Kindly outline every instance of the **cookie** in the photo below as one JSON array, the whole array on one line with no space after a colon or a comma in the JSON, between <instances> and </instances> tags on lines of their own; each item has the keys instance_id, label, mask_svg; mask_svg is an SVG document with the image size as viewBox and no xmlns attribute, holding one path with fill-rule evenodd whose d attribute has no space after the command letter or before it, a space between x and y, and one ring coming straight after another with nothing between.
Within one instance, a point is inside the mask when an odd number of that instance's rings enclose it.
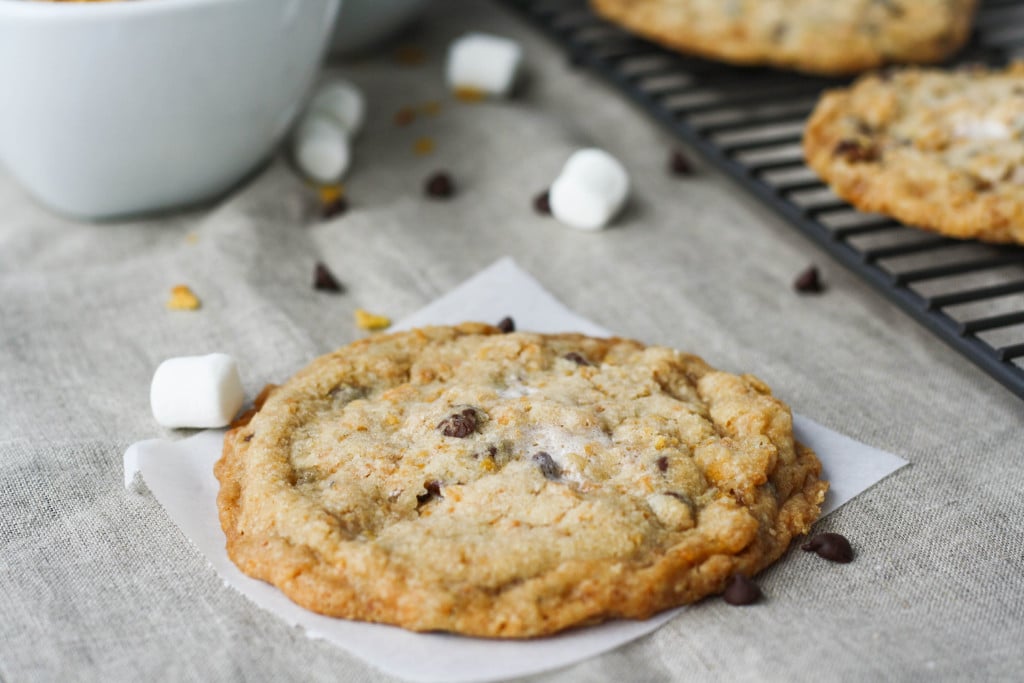
<instances>
[{"instance_id":1,"label":"cookie","mask_svg":"<svg viewBox=\"0 0 1024 683\"><path fill-rule=\"evenodd\" d=\"M752 575L774 561L817 518L826 488L815 454L793 440L790 410L757 378L716 371L695 356L619 338L507 333L488 325L468 323L365 338L318 359L271 393L248 422L228 431L215 473L221 485L217 503L230 557L244 573L274 584L299 605L326 615L393 624L419 631L446 631L489 637L531 637L618 617L639 619L723 590L732 574Z\"/></svg>"},{"instance_id":2,"label":"cookie","mask_svg":"<svg viewBox=\"0 0 1024 683\"><path fill-rule=\"evenodd\" d=\"M883 213L908 224L959 238L972 238L996 243L1024 242L1024 62L1002 71L989 71L979 67L952 72L911 67L862 77L850 87L825 93L807 123L803 144L807 162L836 193L862 211Z\"/></svg>"},{"instance_id":3,"label":"cookie","mask_svg":"<svg viewBox=\"0 0 1024 683\"><path fill-rule=\"evenodd\" d=\"M936 63L955 52L969 36L977 0L589 0L597 13L633 32L673 49L735 64L768 65L821 74L849 74L890 63Z\"/></svg>"}]
</instances>

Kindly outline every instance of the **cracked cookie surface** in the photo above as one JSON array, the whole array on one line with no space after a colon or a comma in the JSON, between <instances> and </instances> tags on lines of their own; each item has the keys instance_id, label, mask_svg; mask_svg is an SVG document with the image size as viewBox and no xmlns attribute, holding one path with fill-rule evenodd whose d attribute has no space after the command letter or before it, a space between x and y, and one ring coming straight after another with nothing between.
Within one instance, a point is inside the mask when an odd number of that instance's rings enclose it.
<instances>
[{"instance_id":1,"label":"cracked cookie surface","mask_svg":"<svg viewBox=\"0 0 1024 683\"><path fill-rule=\"evenodd\" d=\"M1024 243L1024 63L1018 63L1000 72L977 67L952 72L930 69L909 68L864 76L849 88L826 92L814 111L805 129L804 150L809 165L843 198L862 211L883 213L911 225L959 238L971 238L1000 243Z\"/></svg>"},{"instance_id":2,"label":"cracked cookie surface","mask_svg":"<svg viewBox=\"0 0 1024 683\"><path fill-rule=\"evenodd\" d=\"M246 573L274 584L301 606L332 616L491 637L531 637L616 617L639 618L722 591L733 573L752 575L775 560L817 518L826 488L814 453L794 441L790 411L757 378L715 371L698 357L629 340L503 332L488 325L469 323L453 327L426 328L361 340L320 358L272 392L247 422L229 431L215 473L221 484L218 505L230 557Z\"/></svg>"},{"instance_id":3,"label":"cracked cookie surface","mask_svg":"<svg viewBox=\"0 0 1024 683\"><path fill-rule=\"evenodd\" d=\"M977 4L974 0L590 0L592 7L604 17L640 35L671 48L722 61L744 64L762 64L822 74L853 73L890 63L937 63L963 46L969 34Z\"/></svg>"}]
</instances>

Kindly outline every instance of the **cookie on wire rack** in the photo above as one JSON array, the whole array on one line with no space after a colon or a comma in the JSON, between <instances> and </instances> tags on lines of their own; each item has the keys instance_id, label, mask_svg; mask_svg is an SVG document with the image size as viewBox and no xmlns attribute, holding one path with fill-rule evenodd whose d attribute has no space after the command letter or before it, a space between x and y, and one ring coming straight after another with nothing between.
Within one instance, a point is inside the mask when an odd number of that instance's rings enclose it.
<instances>
[{"instance_id":1,"label":"cookie on wire rack","mask_svg":"<svg viewBox=\"0 0 1024 683\"><path fill-rule=\"evenodd\" d=\"M999 243L1024 243L1024 63L1017 63L998 71L978 66L952 71L916 68L890 70L862 77L850 87L827 92L817 105L806 126L803 144L808 165L840 196L862 211L886 214L905 223L953 237Z\"/></svg>"},{"instance_id":2,"label":"cookie on wire rack","mask_svg":"<svg viewBox=\"0 0 1024 683\"><path fill-rule=\"evenodd\" d=\"M215 473L222 486L217 501L230 557L245 573L272 583L303 607L328 615L391 624L419 631L446 631L489 637L531 637L618 617L638 618L721 591L734 574L753 575L777 559L817 519L826 488L815 454L793 440L791 413L757 378L716 371L695 356L623 339L505 332L489 325L469 323L365 338L318 359L272 393L247 422L229 431Z\"/></svg>"},{"instance_id":3,"label":"cookie on wire rack","mask_svg":"<svg viewBox=\"0 0 1024 683\"><path fill-rule=\"evenodd\" d=\"M969 36L978 0L589 0L594 10L605 18L666 47L720 61L749 65L768 65L813 73L834 75L854 73L891 63L936 63L956 52Z\"/></svg>"}]
</instances>

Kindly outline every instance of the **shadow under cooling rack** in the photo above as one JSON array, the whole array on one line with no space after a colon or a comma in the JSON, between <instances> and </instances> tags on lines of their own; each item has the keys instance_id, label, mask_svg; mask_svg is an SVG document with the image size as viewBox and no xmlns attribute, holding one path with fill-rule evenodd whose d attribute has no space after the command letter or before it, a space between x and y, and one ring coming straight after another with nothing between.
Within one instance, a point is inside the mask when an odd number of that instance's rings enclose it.
<instances>
[{"instance_id":1,"label":"shadow under cooling rack","mask_svg":"<svg viewBox=\"0 0 1024 683\"><path fill-rule=\"evenodd\" d=\"M791 224L917 320L1020 397L1024 399L1024 248L954 240L905 226L887 217L860 213L834 195L804 163L800 145L803 125L823 89L848 82L760 68L734 67L676 54L633 36L593 15L582 0L505 0L568 51L570 60L599 74L712 163L785 218ZM972 39L953 63L980 62L997 65L1024 55L1024 0L983 0Z\"/></svg>"}]
</instances>

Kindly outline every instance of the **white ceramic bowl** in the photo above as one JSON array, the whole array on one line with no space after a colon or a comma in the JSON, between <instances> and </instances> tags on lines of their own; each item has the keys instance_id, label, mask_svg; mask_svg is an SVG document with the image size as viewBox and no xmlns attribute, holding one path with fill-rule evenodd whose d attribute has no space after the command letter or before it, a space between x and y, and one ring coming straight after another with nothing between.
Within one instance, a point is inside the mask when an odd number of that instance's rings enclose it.
<instances>
[{"instance_id":1,"label":"white ceramic bowl","mask_svg":"<svg viewBox=\"0 0 1024 683\"><path fill-rule=\"evenodd\" d=\"M344 5L339 17L331 42L331 52L346 54L365 50L381 40L388 37L416 16L428 0L344 0Z\"/></svg>"},{"instance_id":2,"label":"white ceramic bowl","mask_svg":"<svg viewBox=\"0 0 1024 683\"><path fill-rule=\"evenodd\" d=\"M314 79L341 0L139 0L128 2L70 3L17 0L0 0L0 162L41 202L62 213L84 218L105 218L159 210L208 200L228 190L266 158L288 129Z\"/></svg>"}]
</instances>

